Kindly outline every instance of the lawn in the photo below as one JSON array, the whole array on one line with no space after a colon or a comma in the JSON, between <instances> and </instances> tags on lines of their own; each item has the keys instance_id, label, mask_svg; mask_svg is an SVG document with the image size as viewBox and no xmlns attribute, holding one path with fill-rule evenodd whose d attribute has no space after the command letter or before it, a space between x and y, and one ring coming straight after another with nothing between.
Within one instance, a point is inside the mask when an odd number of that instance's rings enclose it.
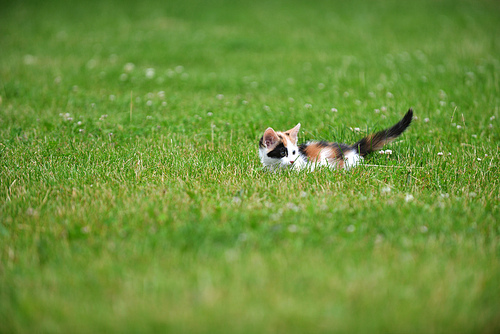
<instances>
[{"instance_id":1,"label":"lawn","mask_svg":"<svg viewBox=\"0 0 500 334\"><path fill-rule=\"evenodd\" d=\"M212 0L43 2L3 1L0 12L0 333L190 332L195 333L500 333L500 2L487 0L355 1ZM259 139L268 126L281 131L302 123L299 140L323 139L351 144L369 133L395 124L411 106L416 114L411 127L387 148L392 154L373 154L360 166L349 171L333 170L266 172L261 166L257 152Z\"/></svg>"}]
</instances>

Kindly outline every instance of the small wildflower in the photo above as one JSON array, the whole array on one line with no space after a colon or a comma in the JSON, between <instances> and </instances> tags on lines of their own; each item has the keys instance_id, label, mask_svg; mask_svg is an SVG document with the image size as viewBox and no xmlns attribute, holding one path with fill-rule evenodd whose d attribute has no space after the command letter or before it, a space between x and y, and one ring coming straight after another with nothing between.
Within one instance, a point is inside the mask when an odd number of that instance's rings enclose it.
<instances>
[{"instance_id":1,"label":"small wildflower","mask_svg":"<svg viewBox=\"0 0 500 334\"><path fill-rule=\"evenodd\" d=\"M213 113L211 112L207 112L207 116L213 116Z\"/></svg>"},{"instance_id":2,"label":"small wildflower","mask_svg":"<svg viewBox=\"0 0 500 334\"><path fill-rule=\"evenodd\" d=\"M475 192L470 192L469 195L471 197L476 197L477 195L477 193Z\"/></svg>"},{"instance_id":3,"label":"small wildflower","mask_svg":"<svg viewBox=\"0 0 500 334\"><path fill-rule=\"evenodd\" d=\"M460 125L455 126L458 128L456 129L461 129L463 127Z\"/></svg>"},{"instance_id":4,"label":"small wildflower","mask_svg":"<svg viewBox=\"0 0 500 334\"><path fill-rule=\"evenodd\" d=\"M79 129L79 132L82 133L84 132L84 129Z\"/></svg>"},{"instance_id":5,"label":"small wildflower","mask_svg":"<svg viewBox=\"0 0 500 334\"><path fill-rule=\"evenodd\" d=\"M266 105L262 108L266 111L270 111L271 110L269 106Z\"/></svg>"},{"instance_id":6,"label":"small wildflower","mask_svg":"<svg viewBox=\"0 0 500 334\"><path fill-rule=\"evenodd\" d=\"M375 114L376 113L380 113L380 109L374 109Z\"/></svg>"},{"instance_id":7,"label":"small wildflower","mask_svg":"<svg viewBox=\"0 0 500 334\"><path fill-rule=\"evenodd\" d=\"M161 104L162 106L166 106L167 104L166 100L165 102L164 100Z\"/></svg>"},{"instance_id":8,"label":"small wildflower","mask_svg":"<svg viewBox=\"0 0 500 334\"><path fill-rule=\"evenodd\" d=\"M242 103L244 105L248 105L249 102L247 100L243 100Z\"/></svg>"},{"instance_id":9,"label":"small wildflower","mask_svg":"<svg viewBox=\"0 0 500 334\"><path fill-rule=\"evenodd\" d=\"M448 152L448 156L451 156L453 154L449 153Z\"/></svg>"},{"instance_id":10,"label":"small wildflower","mask_svg":"<svg viewBox=\"0 0 500 334\"><path fill-rule=\"evenodd\" d=\"M383 106L379 109L383 112L386 112L387 110L388 109L384 106Z\"/></svg>"},{"instance_id":11,"label":"small wildflower","mask_svg":"<svg viewBox=\"0 0 500 334\"><path fill-rule=\"evenodd\" d=\"M352 130L355 132L360 132L360 128L358 127L356 127Z\"/></svg>"},{"instance_id":12,"label":"small wildflower","mask_svg":"<svg viewBox=\"0 0 500 334\"><path fill-rule=\"evenodd\" d=\"M477 161L482 161L482 159L481 158L477 158Z\"/></svg>"},{"instance_id":13,"label":"small wildflower","mask_svg":"<svg viewBox=\"0 0 500 334\"><path fill-rule=\"evenodd\" d=\"M331 112L335 112L335 113L339 111L335 108L331 108Z\"/></svg>"},{"instance_id":14,"label":"small wildflower","mask_svg":"<svg viewBox=\"0 0 500 334\"><path fill-rule=\"evenodd\" d=\"M81 125L82 123L82 121L78 121L77 124L77 125Z\"/></svg>"},{"instance_id":15,"label":"small wildflower","mask_svg":"<svg viewBox=\"0 0 500 334\"><path fill-rule=\"evenodd\" d=\"M146 117L147 120L151 120L154 118L152 116L148 115Z\"/></svg>"},{"instance_id":16,"label":"small wildflower","mask_svg":"<svg viewBox=\"0 0 500 334\"><path fill-rule=\"evenodd\" d=\"M414 196L411 194L406 194L405 197L405 202L409 202L414 200Z\"/></svg>"},{"instance_id":17,"label":"small wildflower","mask_svg":"<svg viewBox=\"0 0 500 334\"><path fill-rule=\"evenodd\" d=\"M387 92L386 94L387 98L391 98L390 99L394 98L394 96L391 92Z\"/></svg>"},{"instance_id":18,"label":"small wildflower","mask_svg":"<svg viewBox=\"0 0 500 334\"><path fill-rule=\"evenodd\" d=\"M155 72L154 68L149 68L145 70L145 72L146 78L151 79L155 76Z\"/></svg>"},{"instance_id":19,"label":"small wildflower","mask_svg":"<svg viewBox=\"0 0 500 334\"><path fill-rule=\"evenodd\" d=\"M298 231L298 227L294 224L290 225L289 224L288 228L287 228L290 233L296 233Z\"/></svg>"},{"instance_id":20,"label":"small wildflower","mask_svg":"<svg viewBox=\"0 0 500 334\"><path fill-rule=\"evenodd\" d=\"M430 121L429 118L424 118L424 122L427 123Z\"/></svg>"},{"instance_id":21,"label":"small wildflower","mask_svg":"<svg viewBox=\"0 0 500 334\"><path fill-rule=\"evenodd\" d=\"M291 202L287 204L287 208L295 212L297 212L301 209L298 206L293 203L291 203Z\"/></svg>"},{"instance_id":22,"label":"small wildflower","mask_svg":"<svg viewBox=\"0 0 500 334\"><path fill-rule=\"evenodd\" d=\"M147 106L152 106L153 105L153 101L152 100L148 100L146 103Z\"/></svg>"},{"instance_id":23,"label":"small wildflower","mask_svg":"<svg viewBox=\"0 0 500 334\"><path fill-rule=\"evenodd\" d=\"M438 152L437 155L439 156L443 156L444 155L443 152Z\"/></svg>"},{"instance_id":24,"label":"small wildflower","mask_svg":"<svg viewBox=\"0 0 500 334\"><path fill-rule=\"evenodd\" d=\"M391 192L391 188L389 186L385 186L387 187L383 187L381 190L381 193L389 193Z\"/></svg>"},{"instance_id":25,"label":"small wildflower","mask_svg":"<svg viewBox=\"0 0 500 334\"><path fill-rule=\"evenodd\" d=\"M385 151L383 150L381 150L377 153L381 154L385 154Z\"/></svg>"},{"instance_id":26,"label":"small wildflower","mask_svg":"<svg viewBox=\"0 0 500 334\"><path fill-rule=\"evenodd\" d=\"M163 91L159 91L157 94L157 95L160 99L164 99L165 97L165 92Z\"/></svg>"},{"instance_id":27,"label":"small wildflower","mask_svg":"<svg viewBox=\"0 0 500 334\"><path fill-rule=\"evenodd\" d=\"M420 232L423 233L427 233L428 231L428 227L424 225L423 224L420 228Z\"/></svg>"},{"instance_id":28,"label":"small wildflower","mask_svg":"<svg viewBox=\"0 0 500 334\"><path fill-rule=\"evenodd\" d=\"M477 135L475 134L470 135L474 138L477 138Z\"/></svg>"},{"instance_id":29,"label":"small wildflower","mask_svg":"<svg viewBox=\"0 0 500 334\"><path fill-rule=\"evenodd\" d=\"M352 225L350 225L346 228L346 232L351 233L355 232L356 228L355 226L351 224Z\"/></svg>"},{"instance_id":30,"label":"small wildflower","mask_svg":"<svg viewBox=\"0 0 500 334\"><path fill-rule=\"evenodd\" d=\"M489 124L488 126L490 129L493 128L493 124Z\"/></svg>"},{"instance_id":31,"label":"small wildflower","mask_svg":"<svg viewBox=\"0 0 500 334\"><path fill-rule=\"evenodd\" d=\"M386 156L387 155L391 155L392 154L392 150L389 150L389 149L385 151Z\"/></svg>"},{"instance_id":32,"label":"small wildflower","mask_svg":"<svg viewBox=\"0 0 500 334\"><path fill-rule=\"evenodd\" d=\"M312 104L307 103L303 106L308 109L312 108Z\"/></svg>"},{"instance_id":33,"label":"small wildflower","mask_svg":"<svg viewBox=\"0 0 500 334\"><path fill-rule=\"evenodd\" d=\"M130 63L126 63L124 67L124 71L129 72L133 71L135 67L135 65L134 64L129 62Z\"/></svg>"},{"instance_id":34,"label":"small wildflower","mask_svg":"<svg viewBox=\"0 0 500 334\"><path fill-rule=\"evenodd\" d=\"M219 100L221 100L225 97L224 96L223 94L219 94L215 97Z\"/></svg>"},{"instance_id":35,"label":"small wildflower","mask_svg":"<svg viewBox=\"0 0 500 334\"><path fill-rule=\"evenodd\" d=\"M491 116L490 119L490 121L493 121L495 118L495 116Z\"/></svg>"}]
</instances>

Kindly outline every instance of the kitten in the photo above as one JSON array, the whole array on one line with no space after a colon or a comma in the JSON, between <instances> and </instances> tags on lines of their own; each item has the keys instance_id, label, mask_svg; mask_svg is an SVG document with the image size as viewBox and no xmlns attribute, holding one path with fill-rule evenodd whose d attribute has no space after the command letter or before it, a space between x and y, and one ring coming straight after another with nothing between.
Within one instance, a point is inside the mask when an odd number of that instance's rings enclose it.
<instances>
[{"instance_id":1,"label":"kitten","mask_svg":"<svg viewBox=\"0 0 500 334\"><path fill-rule=\"evenodd\" d=\"M313 141L298 145L297 140L298 134L301 124L297 124L294 128L284 132L276 132L270 127L266 129L259 143L259 153L262 164L267 169L274 170L280 168L292 168L298 170L308 168L312 171L317 166L327 166L331 168L348 169L357 166L367 154L378 150L395 139L405 131L411 123L413 116L413 112L410 108L405 116L396 124L390 128L371 134L352 145L322 141Z\"/></svg>"}]
</instances>

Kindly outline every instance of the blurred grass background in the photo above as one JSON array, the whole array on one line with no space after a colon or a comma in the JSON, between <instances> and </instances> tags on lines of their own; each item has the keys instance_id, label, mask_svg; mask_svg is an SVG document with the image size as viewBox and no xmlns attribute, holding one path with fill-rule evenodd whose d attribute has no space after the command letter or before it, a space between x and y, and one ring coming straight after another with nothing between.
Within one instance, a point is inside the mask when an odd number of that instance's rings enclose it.
<instances>
[{"instance_id":1,"label":"blurred grass background","mask_svg":"<svg viewBox=\"0 0 500 334\"><path fill-rule=\"evenodd\" d=\"M500 4L496 1L310 1L91 1L74 3L55 1L2 1L0 15L0 332L440 332L498 333L500 282L498 147ZM302 122L301 139L326 139L352 143L367 132L394 124L412 106L416 116L410 129L391 147L393 155L372 155L364 165L348 173L333 171L270 174L261 171L257 153L258 140L265 128L287 129Z\"/></svg>"}]
</instances>

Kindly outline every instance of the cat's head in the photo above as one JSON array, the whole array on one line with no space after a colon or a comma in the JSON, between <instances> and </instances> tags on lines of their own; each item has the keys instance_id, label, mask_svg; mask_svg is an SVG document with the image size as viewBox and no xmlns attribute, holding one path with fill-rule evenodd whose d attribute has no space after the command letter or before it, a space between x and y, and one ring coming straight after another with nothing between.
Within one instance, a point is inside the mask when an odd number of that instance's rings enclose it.
<instances>
[{"instance_id":1,"label":"cat's head","mask_svg":"<svg viewBox=\"0 0 500 334\"><path fill-rule=\"evenodd\" d=\"M300 123L291 129L283 132L276 131L269 127L265 131L259 142L259 153L262 164L266 167L275 168L287 168L292 166L299 157L299 149L297 143L297 138L300 127Z\"/></svg>"}]
</instances>

